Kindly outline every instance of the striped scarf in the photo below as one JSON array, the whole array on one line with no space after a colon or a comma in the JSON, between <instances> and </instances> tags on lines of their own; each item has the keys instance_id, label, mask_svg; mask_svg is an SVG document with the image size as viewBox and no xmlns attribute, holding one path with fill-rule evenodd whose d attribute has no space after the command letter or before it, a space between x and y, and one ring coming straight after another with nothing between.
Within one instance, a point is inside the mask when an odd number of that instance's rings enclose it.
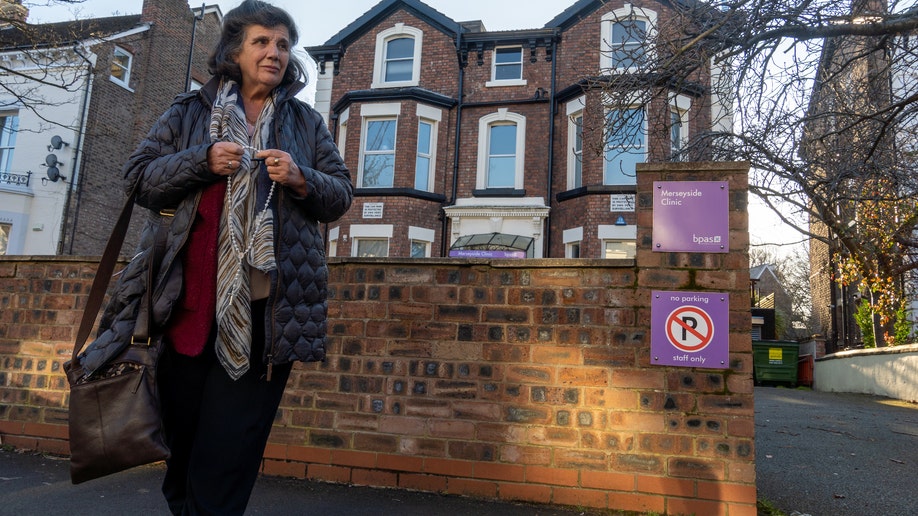
<instances>
[{"instance_id":1,"label":"striped scarf","mask_svg":"<svg viewBox=\"0 0 918 516\"><path fill-rule=\"evenodd\" d=\"M252 161L254 150L266 148L270 125L273 117L276 94L266 102L256 122L254 134L250 142L243 107L238 103L239 87L233 80L223 80L220 85L212 110L210 129L211 141L234 141L246 148L239 170L229 177L218 236L217 295L216 319L217 323L216 353L221 364L233 379L239 379L249 368L252 333L249 274L249 266L267 272L276 268L273 235L273 217L269 206L271 194L258 214L256 178L261 168L259 162Z\"/></svg>"}]
</instances>

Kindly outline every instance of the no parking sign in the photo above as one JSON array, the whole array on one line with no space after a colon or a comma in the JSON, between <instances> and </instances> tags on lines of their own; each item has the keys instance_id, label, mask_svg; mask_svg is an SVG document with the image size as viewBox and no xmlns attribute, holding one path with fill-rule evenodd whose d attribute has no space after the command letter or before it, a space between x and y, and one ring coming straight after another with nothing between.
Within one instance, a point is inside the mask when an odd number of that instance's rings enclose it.
<instances>
[{"instance_id":1,"label":"no parking sign","mask_svg":"<svg viewBox=\"0 0 918 516\"><path fill-rule=\"evenodd\" d=\"M729 352L729 293L707 292L653 291L651 307L651 363L657 365L671 365L693 367L723 369L728 368Z\"/></svg>"}]
</instances>

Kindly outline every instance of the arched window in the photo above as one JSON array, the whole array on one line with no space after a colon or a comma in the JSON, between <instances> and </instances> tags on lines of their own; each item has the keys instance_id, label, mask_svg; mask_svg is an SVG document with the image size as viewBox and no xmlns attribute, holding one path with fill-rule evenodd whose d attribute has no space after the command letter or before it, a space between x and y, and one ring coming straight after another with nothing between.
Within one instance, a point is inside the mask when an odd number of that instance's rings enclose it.
<instances>
[{"instance_id":1,"label":"arched window","mask_svg":"<svg viewBox=\"0 0 918 516\"><path fill-rule=\"evenodd\" d=\"M498 112L482 117L479 122L478 172L476 185L478 189L523 189L525 146L525 117L515 113L511 113L505 108L500 108Z\"/></svg>"},{"instance_id":2,"label":"arched window","mask_svg":"<svg viewBox=\"0 0 918 516\"><path fill-rule=\"evenodd\" d=\"M621 8L610 12L604 15L601 20L601 68L609 72L633 71L643 66L651 60L654 54L652 43L656 33L657 14L652 10L634 7L630 4L626 4Z\"/></svg>"},{"instance_id":3,"label":"arched window","mask_svg":"<svg viewBox=\"0 0 918 516\"><path fill-rule=\"evenodd\" d=\"M414 86L418 86L420 75L420 63L423 34L421 30L400 23L389 29L380 32L377 36L374 72L372 88L380 88Z\"/></svg>"}]
</instances>

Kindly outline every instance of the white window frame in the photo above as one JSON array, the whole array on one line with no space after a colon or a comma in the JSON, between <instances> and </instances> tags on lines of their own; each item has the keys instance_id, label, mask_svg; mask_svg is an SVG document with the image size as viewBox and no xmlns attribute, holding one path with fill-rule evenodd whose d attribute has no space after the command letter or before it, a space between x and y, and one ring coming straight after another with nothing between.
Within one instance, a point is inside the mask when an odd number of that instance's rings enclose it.
<instances>
[{"instance_id":1,"label":"white window frame","mask_svg":"<svg viewBox=\"0 0 918 516\"><path fill-rule=\"evenodd\" d=\"M418 104L416 113L418 118L418 133L419 137L417 151L415 166L415 175L414 188L417 189L430 192L434 191L434 180L436 176L436 161L437 139L439 124L442 119L442 110L421 104ZM418 188L417 183L417 159L422 157L429 160L427 183L427 189L422 189ZM420 144L420 123L425 123L431 126L430 130L429 153L422 155L419 148Z\"/></svg>"},{"instance_id":2,"label":"white window frame","mask_svg":"<svg viewBox=\"0 0 918 516\"><path fill-rule=\"evenodd\" d=\"M425 247L425 252L424 257L431 257L431 252L432 244L435 238L436 232L431 229L413 226L409 226L408 230L409 246L409 258L411 255L411 245L416 242L422 243Z\"/></svg>"},{"instance_id":3,"label":"white window frame","mask_svg":"<svg viewBox=\"0 0 918 516\"><path fill-rule=\"evenodd\" d=\"M28 214L6 211L2 210L3 206L0 206L0 224L8 225L8 232L6 236L5 249L0 255L19 255L24 254L26 237L25 230L29 221Z\"/></svg>"},{"instance_id":4,"label":"white window frame","mask_svg":"<svg viewBox=\"0 0 918 516\"><path fill-rule=\"evenodd\" d=\"M585 95L571 101L566 104L566 111L568 122L567 183L567 189L569 190L583 186L583 133L582 133L585 102ZM578 152L578 134L580 147ZM579 119L579 129L578 126L578 117Z\"/></svg>"},{"instance_id":5,"label":"white window frame","mask_svg":"<svg viewBox=\"0 0 918 516\"><path fill-rule=\"evenodd\" d=\"M340 227L334 227L329 230L328 235L328 257L337 257L337 246L340 233Z\"/></svg>"},{"instance_id":6,"label":"white window frame","mask_svg":"<svg viewBox=\"0 0 918 516\"><path fill-rule=\"evenodd\" d=\"M525 150L526 118L520 114L509 112L507 108L501 108L496 112L482 117L479 121L479 133L476 188L480 190L488 189L488 181L490 129L494 125L515 124L517 128L516 137L514 184L512 188L519 190L524 188Z\"/></svg>"},{"instance_id":7,"label":"white window frame","mask_svg":"<svg viewBox=\"0 0 918 516\"><path fill-rule=\"evenodd\" d=\"M358 245L361 240L386 240L386 257L389 256L390 245L393 234L393 225L383 224L353 224L350 226L351 240L351 257L358 257L357 253Z\"/></svg>"},{"instance_id":8,"label":"white window frame","mask_svg":"<svg viewBox=\"0 0 918 516\"><path fill-rule=\"evenodd\" d=\"M602 256L599 258L606 259L634 259L636 256L636 241L632 240L618 239L605 239L601 241L602 243L602 250L601 248ZM618 246L623 247L623 256L610 256L610 246Z\"/></svg>"},{"instance_id":9,"label":"white window frame","mask_svg":"<svg viewBox=\"0 0 918 516\"><path fill-rule=\"evenodd\" d=\"M565 258L578 258L582 257L582 244L584 231L582 226L575 228L563 230L562 237L565 248ZM576 246L578 250L578 256L572 256L574 246Z\"/></svg>"},{"instance_id":10,"label":"white window frame","mask_svg":"<svg viewBox=\"0 0 918 516\"><path fill-rule=\"evenodd\" d=\"M492 53L491 66L491 80L486 82L485 87L512 86L526 86L528 81L523 78L524 62L524 54L523 47L519 45L512 46L501 46L495 47ZM519 65L520 67L520 77L512 79L497 79L497 73L498 67L506 65L511 63L505 63L498 66L497 59L498 50L504 49L519 49L520 57Z\"/></svg>"},{"instance_id":11,"label":"white window frame","mask_svg":"<svg viewBox=\"0 0 918 516\"><path fill-rule=\"evenodd\" d=\"M623 258L628 259L634 259L636 252L636 243L637 225L631 225L617 226L615 225L599 225L597 232L597 236L601 243L600 254L600 258L606 258L608 244L613 243L626 243L629 247L629 253Z\"/></svg>"},{"instance_id":12,"label":"white window frame","mask_svg":"<svg viewBox=\"0 0 918 516\"><path fill-rule=\"evenodd\" d=\"M373 78L370 88L388 88L418 86L420 78L423 32L419 29L399 23L391 28L384 30L377 34ZM405 81L385 81L386 63L386 56L387 45L389 41L404 37L414 39L414 51L412 67L412 79Z\"/></svg>"},{"instance_id":13,"label":"white window frame","mask_svg":"<svg viewBox=\"0 0 918 516\"><path fill-rule=\"evenodd\" d=\"M383 254L371 257L380 258L385 258L389 256L389 250L390 240L388 239L377 237L356 237L352 239L352 257L360 257L359 250L361 244L372 242L382 242L386 246Z\"/></svg>"},{"instance_id":14,"label":"white window frame","mask_svg":"<svg viewBox=\"0 0 918 516\"><path fill-rule=\"evenodd\" d=\"M643 163L647 162L649 145L647 127L648 122L647 117L647 109L640 105L632 105L630 106L615 107L611 106L605 110L605 131L603 147L603 185L626 186L636 185L636 171L625 170L621 170L621 160L617 157L613 160L608 159L608 154L611 148L609 144L610 137L608 119L609 114L616 111L623 111L638 110L642 111L641 126L638 133L642 135L642 145L638 148L643 158L636 163ZM611 167L617 168L616 177L624 178L627 181L608 181L608 176L607 172ZM616 148L626 149L628 141L626 140L626 146Z\"/></svg>"},{"instance_id":15,"label":"white window frame","mask_svg":"<svg viewBox=\"0 0 918 516\"><path fill-rule=\"evenodd\" d=\"M0 134L0 172L6 173L10 173L12 169L12 162L14 155L19 127L20 119L18 111L6 111L0 113L0 117L11 120L11 126L8 132L4 130L3 134Z\"/></svg>"},{"instance_id":16,"label":"white window frame","mask_svg":"<svg viewBox=\"0 0 918 516\"><path fill-rule=\"evenodd\" d=\"M397 152L398 142L397 138L398 132L398 122L401 109L401 103L381 103L361 106L360 110L361 122L361 137L358 166L357 182L358 188L388 188L393 187L396 181L395 174L397 170L393 170L393 184L390 186L378 186L370 187L364 186L364 162L368 154L366 149L369 124L372 122L384 121L389 120L394 121L396 134L395 139L395 147L390 151L373 151L373 154L392 154L394 159Z\"/></svg>"},{"instance_id":17,"label":"white window frame","mask_svg":"<svg viewBox=\"0 0 918 516\"><path fill-rule=\"evenodd\" d=\"M691 105L691 98L684 95L671 94L669 102L670 116L670 123L672 123L672 115L678 115L680 121L678 146L674 145L672 127L670 126L669 136L670 144L670 158L672 159L674 155L678 161L684 161L686 157L680 154L689 139L689 131L688 116Z\"/></svg>"},{"instance_id":18,"label":"white window frame","mask_svg":"<svg viewBox=\"0 0 918 516\"><path fill-rule=\"evenodd\" d=\"M337 146L339 154L343 160L345 158L345 154L347 139L347 131L350 107L344 110L339 116L338 121L338 137Z\"/></svg>"},{"instance_id":19,"label":"white window frame","mask_svg":"<svg viewBox=\"0 0 918 516\"><path fill-rule=\"evenodd\" d=\"M652 62L655 56L653 41L655 41L657 32L657 13L649 9L635 7L627 2L623 7L604 14L601 19L600 64L601 69L610 72L632 72L637 70L639 66L622 67L617 65L616 61L612 57L613 52L623 46L613 41L612 36L613 26L617 23L632 20L644 21L647 27L644 45L644 62Z\"/></svg>"},{"instance_id":20,"label":"white window frame","mask_svg":"<svg viewBox=\"0 0 918 516\"><path fill-rule=\"evenodd\" d=\"M113 52L112 63L112 67L117 67L123 70L124 78L119 78L110 73L109 77L112 82L132 91L130 87L131 70L132 68L133 54L127 50L119 46L115 46ZM118 56L127 57L127 62L126 66L120 63L117 58Z\"/></svg>"},{"instance_id":21,"label":"white window frame","mask_svg":"<svg viewBox=\"0 0 918 516\"><path fill-rule=\"evenodd\" d=\"M13 224L5 222L0 222L0 256L8 254L10 242L13 230Z\"/></svg>"}]
</instances>

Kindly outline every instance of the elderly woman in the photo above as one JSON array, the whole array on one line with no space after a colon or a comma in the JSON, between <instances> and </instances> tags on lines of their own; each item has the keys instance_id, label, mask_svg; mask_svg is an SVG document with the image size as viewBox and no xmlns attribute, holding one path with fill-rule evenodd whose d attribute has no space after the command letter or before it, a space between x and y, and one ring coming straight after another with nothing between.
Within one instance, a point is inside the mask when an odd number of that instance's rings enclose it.
<instances>
[{"instance_id":1,"label":"elderly woman","mask_svg":"<svg viewBox=\"0 0 918 516\"><path fill-rule=\"evenodd\" d=\"M350 176L321 116L294 96L303 88L304 66L290 53L297 40L297 29L287 12L258 0L247 0L226 14L220 41L209 61L212 78L200 91L179 96L132 155L123 169L129 191L139 181L137 203L153 212L141 240L141 251L151 248L157 228L168 223L154 285L153 321L165 332L167 347L158 367L166 439L171 453L162 490L173 514L242 514L250 497L267 440L293 361L320 361L325 354L327 273L321 223L336 220L348 210L353 194ZM136 309L145 279L138 267L129 266L103 318L102 327L121 328Z\"/></svg>"}]
</instances>

